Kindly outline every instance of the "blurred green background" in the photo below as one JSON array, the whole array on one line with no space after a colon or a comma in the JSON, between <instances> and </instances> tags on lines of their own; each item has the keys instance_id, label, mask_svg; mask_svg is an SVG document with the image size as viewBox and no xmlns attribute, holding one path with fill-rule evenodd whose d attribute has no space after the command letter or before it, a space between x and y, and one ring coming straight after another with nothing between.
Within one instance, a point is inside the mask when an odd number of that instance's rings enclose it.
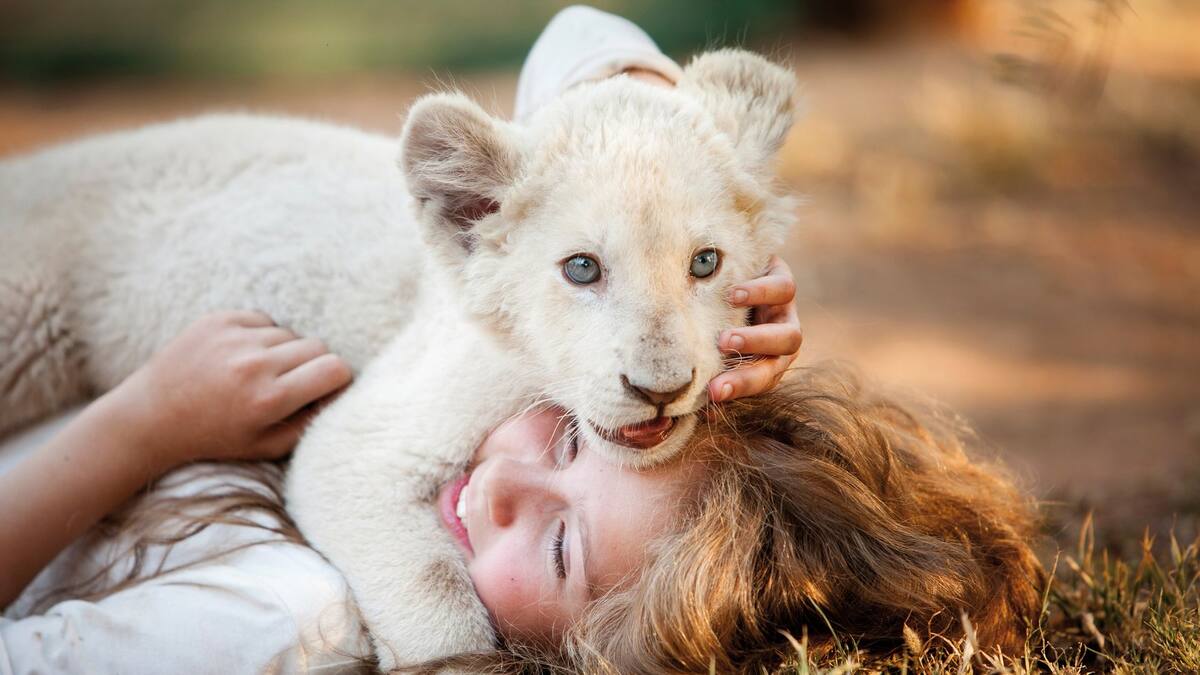
<instances>
[{"instance_id":1,"label":"blurred green background","mask_svg":"<svg viewBox=\"0 0 1200 675\"><path fill-rule=\"evenodd\" d=\"M1200 504L1200 6L1195 0L757 0L746 1L629 0L596 3L640 24L678 60L712 45L743 44L791 64L802 84L807 110L780 154L779 177L806 199L797 229L782 253L796 271L806 338L802 362L832 357L852 360L877 381L935 396L965 414L979 431L981 447L1001 458L1043 499L1052 531L1074 536L1074 524L1090 509L1113 546L1136 549L1140 529L1196 531ZM410 101L430 88L461 87L501 115L510 109L520 59L561 2L234 0L0 0L0 157L85 135L216 110L245 110L307 116L395 135Z\"/></svg>"},{"instance_id":2,"label":"blurred green background","mask_svg":"<svg viewBox=\"0 0 1200 675\"><path fill-rule=\"evenodd\" d=\"M543 25L564 3L545 0L426 2L391 0L353 0L342 2L311 0L142 0L19 2L8 1L0 12L0 59L5 77L29 80L57 80L103 75L271 76L359 72L406 68L492 69L517 65ZM598 7L626 16L651 32L666 51L686 51L708 43L756 40L817 19L813 5L783 0L746 0L739 2L660 0L654 3L629 0L598 3Z\"/></svg>"},{"instance_id":3,"label":"blurred green background","mask_svg":"<svg viewBox=\"0 0 1200 675\"><path fill-rule=\"evenodd\" d=\"M554 12L572 3L550 0L417 2L409 0L73 0L8 0L0 5L0 76L15 80L59 81L98 76L151 75L220 77L239 76L287 76L385 71L395 69L447 68L473 70L518 66L532 41ZM881 0L606 0L593 5L628 18L648 30L667 53L682 53L717 44L782 44L796 33L808 30L860 31L954 12L961 3L948 0L914 0L903 4Z\"/></svg>"}]
</instances>

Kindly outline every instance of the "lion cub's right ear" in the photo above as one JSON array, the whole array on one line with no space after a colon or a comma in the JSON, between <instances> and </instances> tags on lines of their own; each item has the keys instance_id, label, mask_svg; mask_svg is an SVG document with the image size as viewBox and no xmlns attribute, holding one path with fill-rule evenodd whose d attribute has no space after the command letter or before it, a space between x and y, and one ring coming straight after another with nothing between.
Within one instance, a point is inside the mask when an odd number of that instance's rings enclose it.
<instances>
[{"instance_id":1,"label":"lion cub's right ear","mask_svg":"<svg viewBox=\"0 0 1200 675\"><path fill-rule=\"evenodd\" d=\"M795 94L797 83L793 72L756 54L738 49L723 49L698 55L685 68L677 89L697 98L713 116L719 128L732 137L740 161L747 170L759 175L769 175L771 162L792 127L798 108Z\"/></svg>"},{"instance_id":2,"label":"lion cub's right ear","mask_svg":"<svg viewBox=\"0 0 1200 675\"><path fill-rule=\"evenodd\" d=\"M402 136L400 164L405 174L409 191L417 204L426 242L452 261L460 262L480 244L480 223L497 212L516 180L520 167L520 155L517 135L511 125L493 117L463 94L431 94L418 100L410 110Z\"/></svg>"}]
</instances>

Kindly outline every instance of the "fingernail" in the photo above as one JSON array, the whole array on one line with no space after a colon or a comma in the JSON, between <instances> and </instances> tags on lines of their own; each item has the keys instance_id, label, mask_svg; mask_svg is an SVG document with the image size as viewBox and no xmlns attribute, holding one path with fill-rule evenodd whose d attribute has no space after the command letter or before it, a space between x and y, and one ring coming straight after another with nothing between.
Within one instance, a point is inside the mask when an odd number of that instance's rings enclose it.
<instances>
[{"instance_id":1,"label":"fingernail","mask_svg":"<svg viewBox=\"0 0 1200 675\"><path fill-rule=\"evenodd\" d=\"M738 289L732 292L731 298L734 303L745 303L748 299L748 293L746 290Z\"/></svg>"},{"instance_id":2,"label":"fingernail","mask_svg":"<svg viewBox=\"0 0 1200 675\"><path fill-rule=\"evenodd\" d=\"M728 339L729 348L735 350L739 350L739 351L745 347L745 339L741 335L735 334Z\"/></svg>"},{"instance_id":3,"label":"fingernail","mask_svg":"<svg viewBox=\"0 0 1200 675\"><path fill-rule=\"evenodd\" d=\"M727 400L732 397L733 392L733 388L731 384L727 383L721 386L721 388L719 401L723 401Z\"/></svg>"}]
</instances>

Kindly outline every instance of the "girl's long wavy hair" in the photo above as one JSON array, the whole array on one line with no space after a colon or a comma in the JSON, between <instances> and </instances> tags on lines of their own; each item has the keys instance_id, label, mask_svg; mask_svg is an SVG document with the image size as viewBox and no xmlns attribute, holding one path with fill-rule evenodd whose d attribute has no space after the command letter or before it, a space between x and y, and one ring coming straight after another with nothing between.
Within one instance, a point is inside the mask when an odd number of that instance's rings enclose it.
<instances>
[{"instance_id":1,"label":"girl's long wavy hair","mask_svg":"<svg viewBox=\"0 0 1200 675\"><path fill-rule=\"evenodd\" d=\"M513 644L485 654L464 654L401 669L405 672L435 672L447 669L486 672L679 673L758 673L778 668L796 655L790 639L806 634L811 656L847 642L878 655L902 648L914 638L960 637L964 612L974 627L978 647L1018 652L1039 610L1044 574L1029 545L1035 529L1033 504L993 467L969 459L963 446L969 434L952 418L924 406L904 405L870 391L845 369L825 366L802 371L770 393L713 407L682 461L704 461L708 465L683 501L677 527L652 544L648 564L633 578L594 602L553 652ZM156 500L151 493L105 523L105 529L144 532L133 549L169 544L215 522L261 527L246 510L272 515L278 540L304 542L282 508L276 469L254 468L267 490L238 489L176 500ZM66 595L96 597L118 590L83 584ZM147 576L137 564L120 585L124 587ZM175 523L164 535L161 523Z\"/></svg>"},{"instance_id":2,"label":"girl's long wavy hair","mask_svg":"<svg viewBox=\"0 0 1200 675\"><path fill-rule=\"evenodd\" d=\"M1029 545L1035 534L1034 505L995 468L970 460L964 449L965 428L952 417L874 395L844 370L828 367L805 372L768 394L722 405L694 441L711 466L688 505L681 530L657 543L653 561L634 584L597 602L563 646L564 665L581 672L646 673L768 673L797 654L790 641L806 633L812 654L850 643L870 653L884 654L936 635L955 639L964 633L963 614L970 618L978 647L1019 653L1039 613L1044 573Z\"/></svg>"}]
</instances>

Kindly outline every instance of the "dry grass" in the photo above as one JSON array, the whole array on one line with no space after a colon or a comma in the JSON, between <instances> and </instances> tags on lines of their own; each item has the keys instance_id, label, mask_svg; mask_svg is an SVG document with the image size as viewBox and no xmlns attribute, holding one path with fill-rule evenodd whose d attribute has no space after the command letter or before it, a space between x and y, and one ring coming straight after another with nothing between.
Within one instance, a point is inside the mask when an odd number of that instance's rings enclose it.
<instances>
[{"instance_id":1,"label":"dry grass","mask_svg":"<svg viewBox=\"0 0 1200 675\"><path fill-rule=\"evenodd\" d=\"M1073 673L1096 672L1143 673L1200 673L1200 537L1184 547L1173 535L1159 545L1148 535L1143 538L1140 558L1119 560L1096 548L1094 527L1090 517L1082 528L1074 551L1061 551L1052 562L1054 573L1045 594L1039 624L1032 629L1023 654L1014 657L979 651L973 640L969 617L963 617L966 638L952 640L936 637L923 643L913 633L905 635L907 647L904 653L876 657L862 652L848 643L821 657L812 655L804 635L793 641L797 660L780 675L824 675L883 672L906 673Z\"/></svg>"}]
</instances>

